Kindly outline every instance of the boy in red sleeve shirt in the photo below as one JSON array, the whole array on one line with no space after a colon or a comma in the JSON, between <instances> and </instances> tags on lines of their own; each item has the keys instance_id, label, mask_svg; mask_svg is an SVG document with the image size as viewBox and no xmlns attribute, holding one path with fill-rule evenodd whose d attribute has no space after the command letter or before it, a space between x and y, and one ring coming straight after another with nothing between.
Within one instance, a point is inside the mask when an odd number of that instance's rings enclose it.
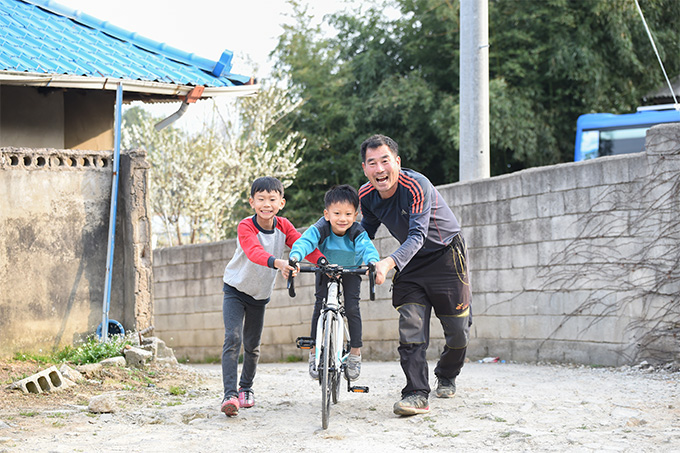
<instances>
[{"instance_id":1,"label":"boy in red sleeve shirt","mask_svg":"<svg viewBox=\"0 0 680 453\"><path fill-rule=\"evenodd\" d=\"M233 257L226 267L223 278L224 285L223 314L225 329L225 337L222 356L222 367L224 395L220 410L228 416L236 416L240 407L252 407L254 403L252 386L259 357L260 340L263 328L265 307L271 296L277 271L280 270L285 278L296 269L288 264L287 260L282 259L285 245L290 248L300 235L290 221L276 215L285 205L283 184L274 177L260 177L252 183L249 203L255 212L254 216L244 219L239 223L237 248ZM244 350L243 365L237 391L238 358L242 343ZM323 256L317 249L305 258L315 263Z\"/></svg>"}]
</instances>

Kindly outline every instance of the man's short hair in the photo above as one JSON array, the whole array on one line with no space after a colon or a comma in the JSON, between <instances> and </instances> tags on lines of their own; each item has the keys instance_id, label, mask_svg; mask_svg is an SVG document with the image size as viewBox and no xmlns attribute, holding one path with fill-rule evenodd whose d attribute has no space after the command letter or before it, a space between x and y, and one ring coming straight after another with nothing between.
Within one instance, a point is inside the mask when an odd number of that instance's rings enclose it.
<instances>
[{"instance_id":1,"label":"man's short hair","mask_svg":"<svg viewBox=\"0 0 680 453\"><path fill-rule=\"evenodd\" d=\"M282 183L276 178L267 176L268 177L261 177L254 180L251 186L250 196L253 197L256 193L263 192L278 192L283 198L284 194L284 188Z\"/></svg>"},{"instance_id":2,"label":"man's short hair","mask_svg":"<svg viewBox=\"0 0 680 453\"><path fill-rule=\"evenodd\" d=\"M342 203L346 202L352 204L357 211L359 204L359 198L356 189L349 185L345 184L343 185L338 185L333 187L327 191L324 197L325 208L328 208L331 204L338 203Z\"/></svg>"},{"instance_id":3,"label":"man's short hair","mask_svg":"<svg viewBox=\"0 0 680 453\"><path fill-rule=\"evenodd\" d=\"M384 135L377 134L370 137L364 141L361 145L361 154L362 162L365 162L366 158L366 153L367 149L372 149L377 148L383 145L387 146L391 150L395 157L398 156L398 146L396 142L389 137Z\"/></svg>"}]
</instances>

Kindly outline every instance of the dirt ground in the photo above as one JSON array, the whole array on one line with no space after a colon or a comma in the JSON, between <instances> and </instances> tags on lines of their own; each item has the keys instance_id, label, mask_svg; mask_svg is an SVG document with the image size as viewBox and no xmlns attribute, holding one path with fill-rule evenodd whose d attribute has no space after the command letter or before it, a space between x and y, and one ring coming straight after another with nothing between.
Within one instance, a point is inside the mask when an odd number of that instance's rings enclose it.
<instances>
[{"instance_id":1,"label":"dirt ground","mask_svg":"<svg viewBox=\"0 0 680 453\"><path fill-rule=\"evenodd\" d=\"M364 362L359 384L371 387L367 394L341 392L339 404L332 406L329 429L321 430L319 385L307 376L306 363L260 364L255 384L256 405L229 419L219 412L221 397L221 371L219 365L152 367L143 372L112 367L73 387L49 394L27 395L4 388L11 379L39 371L26 364L0 364L0 378L3 384L0 412L0 452L193 452L214 451L284 452L313 451L364 452L427 451L433 452L468 451L536 452L555 451L599 452L603 451L634 452L680 451L680 373L651 369L487 363L467 363L457 382L458 392L453 399L430 398L431 413L410 417L395 416L391 410L405 381L398 362ZM90 397L104 393L114 394L119 408L114 413L94 414L86 409Z\"/></svg>"}]
</instances>

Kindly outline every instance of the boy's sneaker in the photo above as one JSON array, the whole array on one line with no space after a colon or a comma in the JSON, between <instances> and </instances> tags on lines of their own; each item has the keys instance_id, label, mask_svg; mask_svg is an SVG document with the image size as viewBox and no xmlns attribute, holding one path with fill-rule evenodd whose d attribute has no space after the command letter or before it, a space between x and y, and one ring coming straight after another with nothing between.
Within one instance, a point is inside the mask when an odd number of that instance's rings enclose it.
<instances>
[{"instance_id":1,"label":"boy's sneaker","mask_svg":"<svg viewBox=\"0 0 680 453\"><path fill-rule=\"evenodd\" d=\"M240 407L247 408L254 406L254 391L247 389L245 390L240 387L239 392L238 399Z\"/></svg>"},{"instance_id":2,"label":"boy's sneaker","mask_svg":"<svg viewBox=\"0 0 680 453\"><path fill-rule=\"evenodd\" d=\"M319 376L318 371L315 364L315 354L314 352L310 352L309 357L309 375L310 375L312 379L317 380Z\"/></svg>"},{"instance_id":3,"label":"boy's sneaker","mask_svg":"<svg viewBox=\"0 0 680 453\"><path fill-rule=\"evenodd\" d=\"M361 356L359 355L349 354L347 364L347 376L350 381L354 381L360 376L361 366Z\"/></svg>"},{"instance_id":4,"label":"boy's sneaker","mask_svg":"<svg viewBox=\"0 0 680 453\"><path fill-rule=\"evenodd\" d=\"M225 398L222 403L221 407L221 411L227 416L237 416L238 412L240 406L238 397L234 396L230 396L232 397Z\"/></svg>"},{"instance_id":5,"label":"boy's sneaker","mask_svg":"<svg viewBox=\"0 0 680 453\"><path fill-rule=\"evenodd\" d=\"M428 413L430 411L427 397L417 393L411 393L395 403L393 409L394 413L398 415L412 415Z\"/></svg>"},{"instance_id":6,"label":"boy's sneaker","mask_svg":"<svg viewBox=\"0 0 680 453\"><path fill-rule=\"evenodd\" d=\"M438 383L435 392L436 396L440 398L451 398L455 395L456 389L455 382L455 378L450 379L441 376L437 376Z\"/></svg>"}]
</instances>

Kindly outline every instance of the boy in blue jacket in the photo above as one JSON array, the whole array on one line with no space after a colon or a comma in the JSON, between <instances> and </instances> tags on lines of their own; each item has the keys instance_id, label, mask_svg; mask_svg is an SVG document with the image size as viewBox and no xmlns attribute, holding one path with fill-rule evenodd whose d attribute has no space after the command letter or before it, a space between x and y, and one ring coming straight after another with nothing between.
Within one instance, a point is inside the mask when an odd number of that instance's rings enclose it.
<instances>
[{"instance_id":1,"label":"boy in blue jacket","mask_svg":"<svg viewBox=\"0 0 680 453\"><path fill-rule=\"evenodd\" d=\"M380 260L379 254L365 231L356 220L358 214L359 200L357 191L349 185L341 185L331 188L325 195L324 201L325 205L324 214L316 223L307 229L291 248L290 258L299 261L317 248L322 252L330 263L345 267L349 267L373 263ZM361 279L361 275L343 275L343 287L345 298L345 309L350 335L350 352L347 369L349 380L356 380L360 374L361 365L362 325L359 303ZM316 273L316 297L311 327L311 337L316 338L316 327L323 303L327 295L328 276ZM319 376L314 361L314 350L309 354L309 373L314 380Z\"/></svg>"}]
</instances>

